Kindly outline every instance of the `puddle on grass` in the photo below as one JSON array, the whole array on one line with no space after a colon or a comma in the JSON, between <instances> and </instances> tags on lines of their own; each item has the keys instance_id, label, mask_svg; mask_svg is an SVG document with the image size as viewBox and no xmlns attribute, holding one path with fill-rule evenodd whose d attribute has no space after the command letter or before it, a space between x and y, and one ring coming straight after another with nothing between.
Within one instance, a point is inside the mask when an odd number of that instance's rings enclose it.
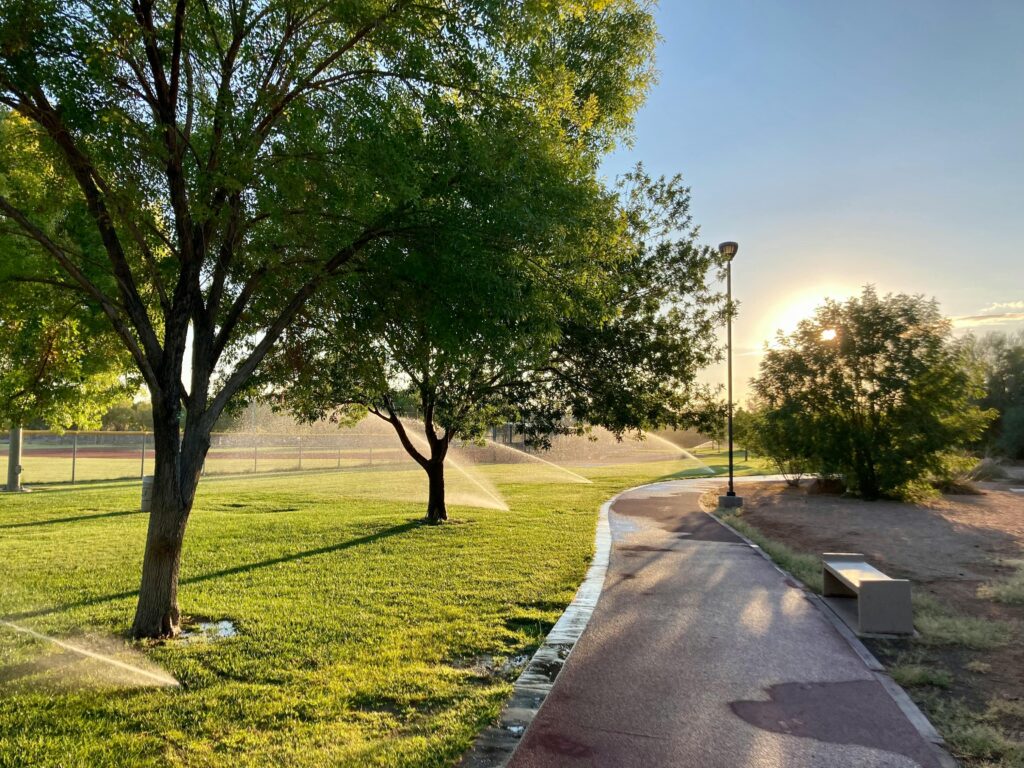
<instances>
[{"instance_id":1,"label":"puddle on grass","mask_svg":"<svg viewBox=\"0 0 1024 768\"><path fill-rule=\"evenodd\" d=\"M213 641L236 637L237 629L234 623L228 619L212 622L206 622L202 621L189 625L187 629L181 632L177 639L187 643Z\"/></svg>"},{"instance_id":2,"label":"puddle on grass","mask_svg":"<svg viewBox=\"0 0 1024 768\"><path fill-rule=\"evenodd\" d=\"M507 658L499 664L491 655L484 655L473 658L457 660L451 663L455 668L468 670L475 675L482 677L499 677L509 679L516 677L525 667L529 662L531 657L527 654L518 654Z\"/></svg>"}]
</instances>

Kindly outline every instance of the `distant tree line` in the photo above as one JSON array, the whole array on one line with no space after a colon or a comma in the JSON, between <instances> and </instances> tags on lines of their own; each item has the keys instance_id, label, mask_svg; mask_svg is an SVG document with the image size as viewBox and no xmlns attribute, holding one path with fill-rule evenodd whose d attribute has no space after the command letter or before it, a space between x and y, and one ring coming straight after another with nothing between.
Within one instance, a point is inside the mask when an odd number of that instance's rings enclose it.
<instances>
[{"instance_id":1,"label":"distant tree line","mask_svg":"<svg viewBox=\"0 0 1024 768\"><path fill-rule=\"evenodd\" d=\"M987 454L1016 460L1024 459L1024 329L1015 333L989 333L977 339L968 339L969 352L984 372L984 395L979 402L980 407L993 410L996 414L985 433L978 447Z\"/></svg>"}]
</instances>

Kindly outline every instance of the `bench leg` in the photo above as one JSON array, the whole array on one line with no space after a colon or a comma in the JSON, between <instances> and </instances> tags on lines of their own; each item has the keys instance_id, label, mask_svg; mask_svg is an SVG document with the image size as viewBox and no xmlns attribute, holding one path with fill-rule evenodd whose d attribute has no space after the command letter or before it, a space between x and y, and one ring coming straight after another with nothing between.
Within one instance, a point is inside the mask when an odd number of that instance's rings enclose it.
<instances>
[{"instance_id":1,"label":"bench leg","mask_svg":"<svg viewBox=\"0 0 1024 768\"><path fill-rule=\"evenodd\" d=\"M844 583L834 576L827 568L822 568L823 580L823 596L828 597L851 597L856 596L856 592L847 587Z\"/></svg>"},{"instance_id":2,"label":"bench leg","mask_svg":"<svg viewBox=\"0 0 1024 768\"><path fill-rule=\"evenodd\" d=\"M883 582L862 582L858 602L859 628L860 633L891 634L913 634L913 619L911 597L911 586L909 581L894 580Z\"/></svg>"}]
</instances>

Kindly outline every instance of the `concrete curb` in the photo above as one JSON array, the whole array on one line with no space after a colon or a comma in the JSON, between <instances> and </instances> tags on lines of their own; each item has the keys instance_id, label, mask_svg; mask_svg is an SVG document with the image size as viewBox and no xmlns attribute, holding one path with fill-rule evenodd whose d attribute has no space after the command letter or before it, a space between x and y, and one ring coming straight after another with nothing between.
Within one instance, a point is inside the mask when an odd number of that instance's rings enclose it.
<instances>
[{"instance_id":1,"label":"concrete curb","mask_svg":"<svg viewBox=\"0 0 1024 768\"><path fill-rule=\"evenodd\" d=\"M761 547L713 514L705 511L707 515L737 536L803 592L805 598L814 605L864 663L923 739L931 745L936 758L944 768L959 768L960 764L951 754L944 740L927 717L899 684L885 672L885 667L831 608L815 593L808 588L798 579L775 563Z\"/></svg>"},{"instance_id":2,"label":"concrete curb","mask_svg":"<svg viewBox=\"0 0 1024 768\"><path fill-rule=\"evenodd\" d=\"M459 765L463 768L501 768L507 764L526 730L535 717L553 686L558 674L590 620L602 591L609 563L612 541L609 518L610 508L620 496L636 488L630 488L617 494L602 505L598 517L595 538L595 554L584 579L573 599L515 683L513 694L495 723L480 732L473 745L464 755Z\"/></svg>"}]
</instances>

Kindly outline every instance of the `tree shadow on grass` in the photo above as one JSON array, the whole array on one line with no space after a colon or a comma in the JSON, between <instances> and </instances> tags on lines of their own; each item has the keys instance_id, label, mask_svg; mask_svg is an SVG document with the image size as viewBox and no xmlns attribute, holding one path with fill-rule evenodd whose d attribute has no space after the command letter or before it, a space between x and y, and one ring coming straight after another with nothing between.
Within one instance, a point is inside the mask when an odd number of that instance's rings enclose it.
<instances>
[{"instance_id":1,"label":"tree shadow on grass","mask_svg":"<svg viewBox=\"0 0 1024 768\"><path fill-rule=\"evenodd\" d=\"M202 583L225 577L236 575L299 560L342 551L359 546L372 543L422 527L423 522L416 520L383 529L377 532L331 545L293 553L262 561L232 567L184 579L179 582L179 586ZM118 593L96 597L56 606L2 616L2 620L15 621L44 616L84 607L96 605L111 601L132 598L138 595L137 589Z\"/></svg>"},{"instance_id":2,"label":"tree shadow on grass","mask_svg":"<svg viewBox=\"0 0 1024 768\"><path fill-rule=\"evenodd\" d=\"M705 471L701 468L690 468L662 476L651 482L660 482L677 479L706 479L710 480L727 478L729 467L727 463L721 464L705 464L704 466L711 470L711 473ZM758 476L771 473L771 470L764 470L755 466L737 462L734 466L734 475L738 477L747 476Z\"/></svg>"},{"instance_id":3,"label":"tree shadow on grass","mask_svg":"<svg viewBox=\"0 0 1024 768\"><path fill-rule=\"evenodd\" d=\"M660 482L677 479L715 479L722 475L726 475L728 471L728 465L704 465L710 469L713 470L714 474L707 472L702 467L694 468L689 468L660 476L651 482Z\"/></svg>"},{"instance_id":4,"label":"tree shadow on grass","mask_svg":"<svg viewBox=\"0 0 1024 768\"><path fill-rule=\"evenodd\" d=\"M108 512L43 520L17 523L13 523L0 525L0 529L13 529L44 526L75 522L135 515L148 514L138 510L129 510L127 511Z\"/></svg>"}]
</instances>

